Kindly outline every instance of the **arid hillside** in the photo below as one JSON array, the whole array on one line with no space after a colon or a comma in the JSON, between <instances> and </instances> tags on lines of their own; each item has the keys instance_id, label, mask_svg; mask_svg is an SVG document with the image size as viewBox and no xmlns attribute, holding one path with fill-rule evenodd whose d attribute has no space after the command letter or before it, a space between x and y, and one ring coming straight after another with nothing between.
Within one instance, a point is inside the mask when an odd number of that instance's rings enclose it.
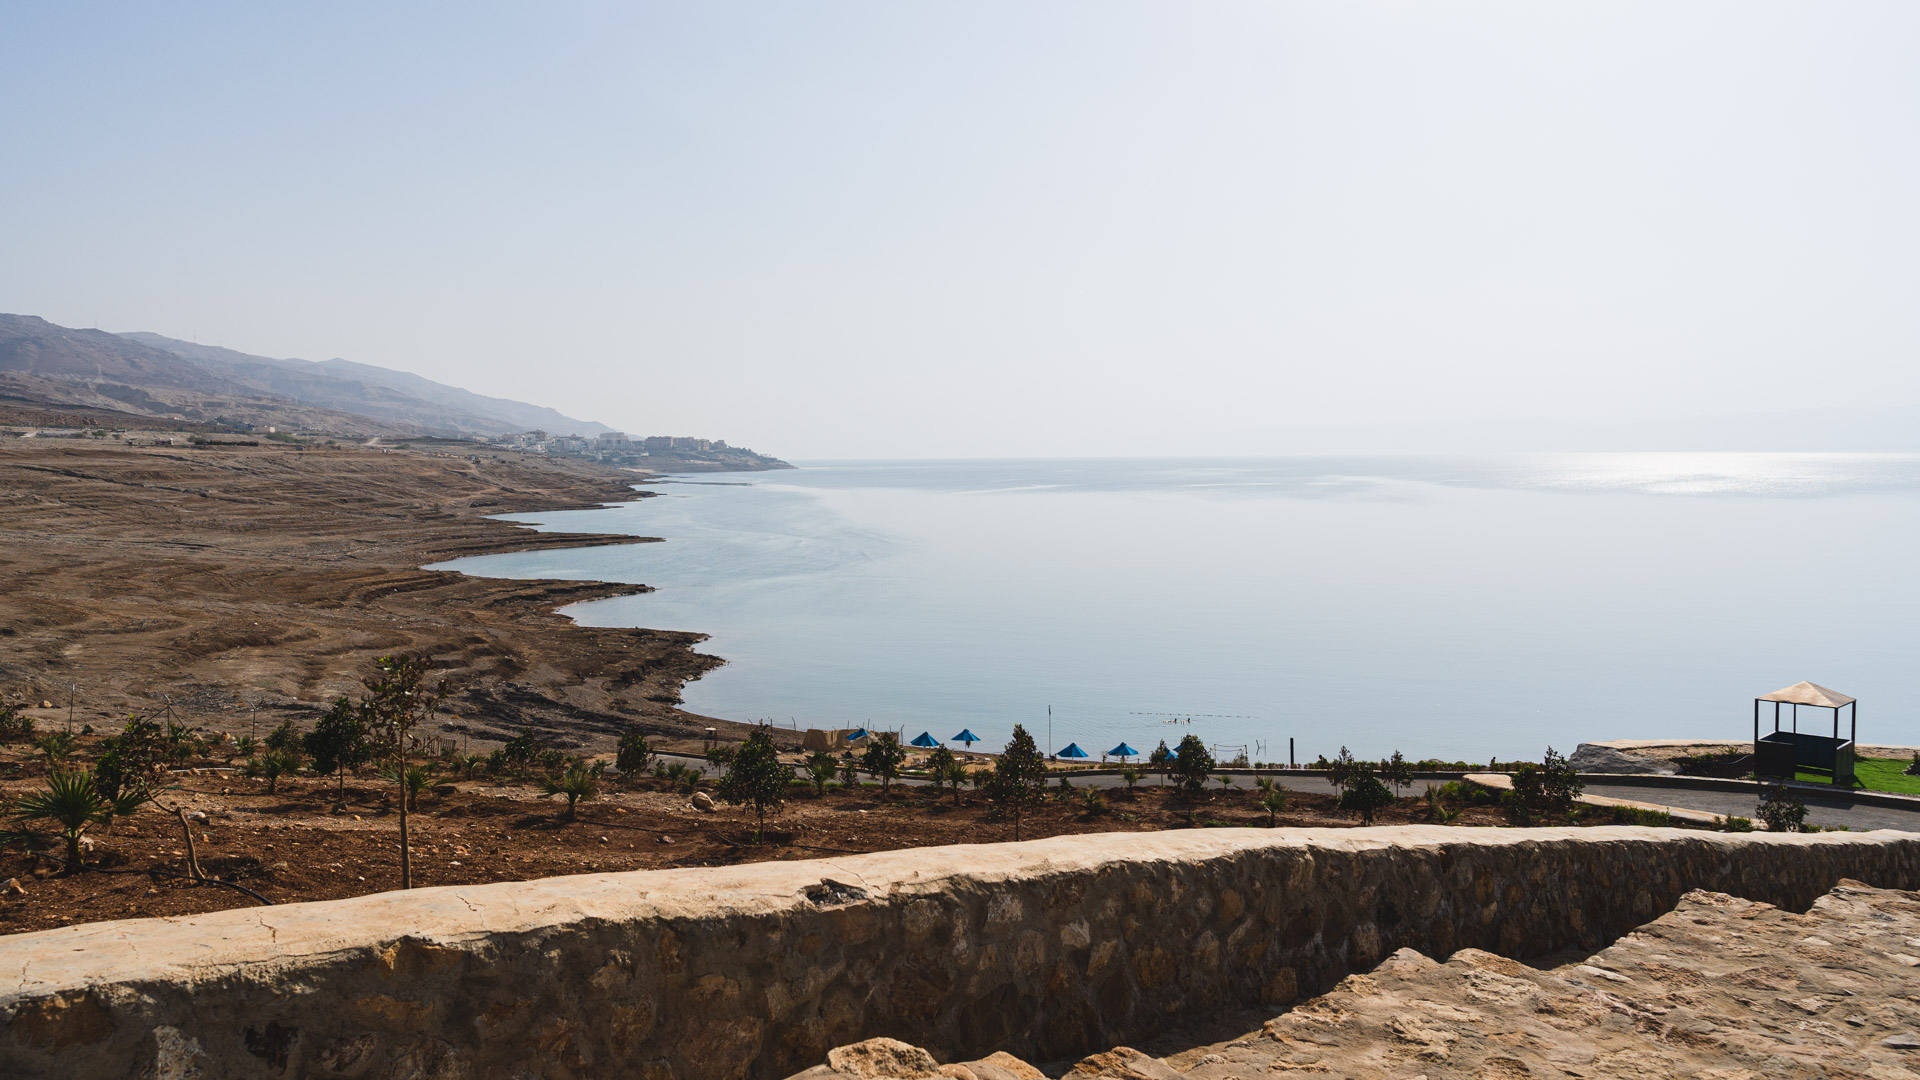
<instances>
[{"instance_id":1,"label":"arid hillside","mask_svg":"<svg viewBox=\"0 0 1920 1080\"><path fill-rule=\"evenodd\" d=\"M287 717L307 720L326 700L356 691L371 659L393 651L429 654L459 689L448 725L477 739L506 738L526 724L558 746L600 746L629 725L667 737L694 735L709 722L676 709L681 684L720 663L695 651L695 632L582 628L552 611L564 603L633 591L633 587L580 582L479 580L418 567L455 556L546 546L635 542L630 537L545 535L487 518L492 513L589 505L633 496L622 473L587 463L497 451L461 454L421 449L299 447L272 442L204 448L127 445L123 440L14 438L0 440L0 702L27 702L43 724L65 719L71 686L77 723L116 720L171 704L179 721L245 735L257 716L261 731Z\"/></svg>"}]
</instances>

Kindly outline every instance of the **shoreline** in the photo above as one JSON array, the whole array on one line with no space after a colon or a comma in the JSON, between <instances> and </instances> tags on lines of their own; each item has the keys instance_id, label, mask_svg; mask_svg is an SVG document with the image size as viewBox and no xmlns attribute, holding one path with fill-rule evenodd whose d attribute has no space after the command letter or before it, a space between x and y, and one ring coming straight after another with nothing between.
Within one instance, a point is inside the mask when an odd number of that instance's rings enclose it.
<instances>
[{"instance_id":1,"label":"shoreline","mask_svg":"<svg viewBox=\"0 0 1920 1080\"><path fill-rule=\"evenodd\" d=\"M74 729L171 709L181 723L260 737L287 718L306 723L335 696L356 693L372 658L391 652L429 653L461 689L439 724L444 734L474 744L503 741L525 725L558 748L592 753L606 749L629 726L670 742L695 744L708 726L731 730L736 724L680 709L681 687L723 662L697 650L706 635L689 631L581 626L556 611L567 604L651 591L647 586L591 581L489 579L422 566L475 555L654 542L659 538L613 534L540 532L493 516L589 509L652 496L634 487L646 474L482 446L464 454L401 446L296 447L277 443L204 449L126 445L118 440L0 440L0 539L9 554L0 601L0 632L10 648L0 663L0 703L19 704L44 728L67 725L70 686Z\"/></svg>"}]
</instances>

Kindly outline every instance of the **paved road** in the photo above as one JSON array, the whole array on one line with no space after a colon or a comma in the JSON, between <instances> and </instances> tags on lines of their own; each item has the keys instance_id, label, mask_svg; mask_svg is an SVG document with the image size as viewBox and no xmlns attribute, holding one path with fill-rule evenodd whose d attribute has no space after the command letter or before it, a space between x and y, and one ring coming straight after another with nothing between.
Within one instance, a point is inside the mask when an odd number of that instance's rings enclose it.
<instances>
[{"instance_id":1,"label":"paved road","mask_svg":"<svg viewBox=\"0 0 1920 1080\"><path fill-rule=\"evenodd\" d=\"M1758 794L1721 790L1698 790L1638 784L1591 776L1585 778L1585 790L1590 794L1687 809L1724 816L1755 816ZM1910 809L1854 803L1844 795L1827 796L1800 791L1802 799L1809 807L1808 821L1824 826L1842 826L1858 830L1891 829L1920 832L1920 806ZM1320 776L1276 776L1277 783L1288 790L1332 794L1332 787ZM1076 777L1075 786L1122 787L1125 781L1114 775ZM1234 775L1235 787L1244 790L1254 787L1252 775ZM1407 790L1409 794L1420 794L1427 784L1446 781L1418 780ZM1157 786L1161 780L1156 774L1141 778L1139 787ZM705 765L697 759L681 758L688 764ZM900 781L908 785L921 781Z\"/></svg>"},{"instance_id":2,"label":"paved road","mask_svg":"<svg viewBox=\"0 0 1920 1080\"><path fill-rule=\"evenodd\" d=\"M1718 790L1695 790L1612 781L1589 776L1584 778L1586 792L1590 794L1690 809L1721 815L1755 816L1758 794ZM1908 809L1854 803L1843 795L1827 796L1795 789L1809 808L1808 822L1825 826L1843 826L1859 830L1887 829L1920 832L1920 807Z\"/></svg>"}]
</instances>

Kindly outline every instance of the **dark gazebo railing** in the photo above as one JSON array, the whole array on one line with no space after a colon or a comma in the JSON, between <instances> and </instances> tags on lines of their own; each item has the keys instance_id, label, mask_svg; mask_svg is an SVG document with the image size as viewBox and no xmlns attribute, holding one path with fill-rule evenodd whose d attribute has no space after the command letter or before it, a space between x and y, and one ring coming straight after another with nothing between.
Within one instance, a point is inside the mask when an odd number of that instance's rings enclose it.
<instances>
[{"instance_id":1,"label":"dark gazebo railing","mask_svg":"<svg viewBox=\"0 0 1920 1080\"><path fill-rule=\"evenodd\" d=\"M1851 787L1855 781L1854 763L1857 732L1857 702L1853 697L1804 681L1755 699L1754 726L1754 771L1758 776L1791 779L1801 767L1829 772L1835 785ZM1802 705L1833 710L1832 736L1799 732L1797 710ZM1760 731L1762 702L1774 703L1774 730L1763 737ZM1844 708L1850 712L1850 734L1844 740L1839 734L1839 713ZM1792 705L1791 730L1781 731L1782 705Z\"/></svg>"}]
</instances>

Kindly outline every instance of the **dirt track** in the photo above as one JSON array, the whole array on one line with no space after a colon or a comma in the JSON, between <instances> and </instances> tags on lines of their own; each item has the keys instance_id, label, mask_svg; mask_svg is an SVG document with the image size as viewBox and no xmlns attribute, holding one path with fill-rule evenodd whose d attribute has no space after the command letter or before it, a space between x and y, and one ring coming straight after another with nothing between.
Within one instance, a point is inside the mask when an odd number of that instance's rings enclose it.
<instances>
[{"instance_id":1,"label":"dirt track","mask_svg":"<svg viewBox=\"0 0 1920 1080\"><path fill-rule=\"evenodd\" d=\"M66 720L69 683L77 684L76 724L118 720L171 703L179 721L244 735L257 723L261 735L288 716L309 722L320 704L357 690L371 658L394 651L429 654L461 690L446 726L479 741L510 737L523 723L562 748L603 749L627 725L673 740L690 739L710 722L676 709L681 685L720 663L695 651L698 633L578 627L552 611L565 603L635 591L634 587L577 582L484 580L418 569L424 563L465 555L550 546L636 542L630 537L540 534L486 517L490 514L586 506L631 497L625 474L591 464L485 449L298 448L265 440L248 448L135 447L109 439L0 438L0 702L26 702L43 729Z\"/></svg>"}]
</instances>

